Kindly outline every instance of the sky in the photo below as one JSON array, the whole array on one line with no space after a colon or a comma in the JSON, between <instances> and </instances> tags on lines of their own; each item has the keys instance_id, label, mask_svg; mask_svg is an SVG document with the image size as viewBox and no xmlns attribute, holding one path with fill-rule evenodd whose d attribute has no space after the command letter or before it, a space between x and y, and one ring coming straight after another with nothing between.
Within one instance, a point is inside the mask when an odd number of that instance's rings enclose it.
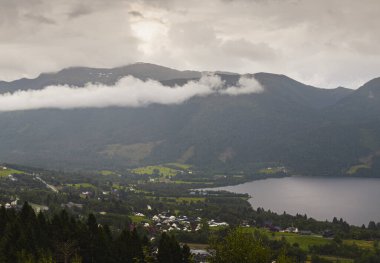
<instances>
[{"instance_id":1,"label":"sky","mask_svg":"<svg viewBox=\"0 0 380 263\"><path fill-rule=\"evenodd\" d=\"M44 72L53 72L68 67L77 66L100 67L115 67L138 62L149 62L174 68L207 71L227 71L241 73L270 72L283 74L305 83L324 88L334 88L338 86L356 88L371 79L380 76L380 15L380 0L206 0L80 0L0 0L0 79L8 81L24 77L33 78Z\"/></svg>"}]
</instances>

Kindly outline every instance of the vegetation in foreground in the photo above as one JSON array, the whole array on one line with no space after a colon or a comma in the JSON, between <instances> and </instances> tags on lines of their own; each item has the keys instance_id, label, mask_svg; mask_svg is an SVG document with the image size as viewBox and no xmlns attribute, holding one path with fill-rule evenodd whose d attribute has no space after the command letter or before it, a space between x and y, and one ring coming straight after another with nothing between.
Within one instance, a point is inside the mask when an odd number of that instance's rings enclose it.
<instances>
[{"instance_id":1,"label":"vegetation in foreground","mask_svg":"<svg viewBox=\"0 0 380 263\"><path fill-rule=\"evenodd\" d=\"M134 262L183 263L193 262L189 247L185 245L180 245L174 235L163 233L157 235L157 239L142 229L135 228L131 229L126 228L120 232L112 232L108 226L99 224L94 215L90 214L86 220L76 219L63 210L47 219L43 213L36 215L31 206L25 203L20 211L0 207L0 262L29 263L67 262L76 263L99 262L103 263ZM211 247L215 249L215 253L208 258L214 262L230 262L231 257L242 262L254 262L252 256L246 261L240 261L247 250L251 250L251 255L261 255L265 263L274 258L287 259L286 255L281 253L278 257L276 252L268 247L257 238L238 230L227 233L227 242L213 241ZM237 250L239 244L245 244L244 251ZM229 251L223 248L228 247Z\"/></svg>"},{"instance_id":2,"label":"vegetation in foreground","mask_svg":"<svg viewBox=\"0 0 380 263\"><path fill-rule=\"evenodd\" d=\"M0 207L0 262L29 263L69 263L116 263L120 262L163 263L182 263L199 262L196 255L192 255L189 245L181 245L173 234L161 233L152 234L141 228L136 227L132 229L127 227L120 231L113 231L106 225L99 224L92 213L85 219L77 219L63 210L49 218L42 213L36 215L31 206L25 203L20 211ZM380 262L380 251L377 246L371 249L363 249L354 244L345 244L340 240L336 238L329 243L310 246L311 257L296 243L291 244L284 238L280 239L272 238L257 229L252 232L239 227L211 233L209 241L209 254L203 259L209 262L222 263L238 262L243 263L265 263L274 262L278 263L309 262L315 263L322 262L354 262L358 263L375 262ZM329 255L333 250L338 252L339 260ZM347 259L346 255L351 255L354 259ZM206 226L202 231L210 231Z\"/></svg>"},{"instance_id":3,"label":"vegetation in foreground","mask_svg":"<svg viewBox=\"0 0 380 263\"><path fill-rule=\"evenodd\" d=\"M121 171L69 173L28 168L16 166L8 169L20 170L20 173L0 178L0 202L7 207L3 230L12 232L1 233L0 247L6 244L14 248L13 261L4 260L0 262L62 262L56 246L57 241L49 238L55 234L50 232L61 215L68 220L77 222L66 231L76 231L75 224L87 236L87 219L89 214L96 215L96 221L101 229L108 229L111 245L126 231L131 235L134 228L141 242L148 241L148 245L142 247L144 259L136 262L157 262L157 250L163 233L173 239L194 249L198 248L214 255L207 259L216 261L215 257L227 257L232 255L219 252L232 245L225 242L237 236L241 239L248 248L259 247L267 251L266 256L272 260L289 260L293 262L376 262L378 254L378 240L380 240L380 224L373 222L361 227L351 226L342 220L334 218L331 222L321 222L303 215L278 214L259 208L254 211L247 201L250 196L225 192L194 190L198 188L234 183L249 179L245 174L216 174L206 174L189 167L178 167L174 169L187 169L170 178L153 174L134 174L129 171ZM11 227L10 221L20 222L17 210L22 210L20 205L27 200L34 211L43 211L37 218L43 217L47 227L48 244L55 244L47 248L33 245L33 250L23 250L25 243L19 244L13 240L18 240L19 236L33 243L35 238L28 233L24 235L18 230L24 223L17 223L17 227ZM86 239L80 241L81 237L75 236L75 252L71 261L80 259L84 262L99 262L86 260L88 251ZM307 234L282 232L293 226ZM191 250L195 262L204 261L204 255L200 258ZM40 226L34 224L32 233L39 233ZM285 172L281 169L270 176L280 176ZM110 254L118 255L113 245ZM41 261L46 255L50 261ZM7 236L12 236L12 242L6 239ZM167 258L165 262L177 262ZM327 230L330 235L322 237Z\"/></svg>"}]
</instances>

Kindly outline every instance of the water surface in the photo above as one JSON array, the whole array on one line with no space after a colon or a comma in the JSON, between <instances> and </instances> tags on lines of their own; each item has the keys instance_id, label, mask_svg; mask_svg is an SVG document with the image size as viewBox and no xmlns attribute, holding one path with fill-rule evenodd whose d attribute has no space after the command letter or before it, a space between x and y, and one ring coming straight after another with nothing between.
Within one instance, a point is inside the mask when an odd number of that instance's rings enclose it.
<instances>
[{"instance_id":1,"label":"water surface","mask_svg":"<svg viewBox=\"0 0 380 263\"><path fill-rule=\"evenodd\" d=\"M323 220L327 219L331 221L333 217L342 218L350 224L359 225L366 224L370 221L380 222L380 178L336 178L314 177L285 177L254 181L234 186L221 187L215 189L225 190L238 193L248 193L252 198L248 200L254 208L261 207L281 214L285 211L290 214L307 214L308 217L312 217L319 220Z\"/></svg>"}]
</instances>

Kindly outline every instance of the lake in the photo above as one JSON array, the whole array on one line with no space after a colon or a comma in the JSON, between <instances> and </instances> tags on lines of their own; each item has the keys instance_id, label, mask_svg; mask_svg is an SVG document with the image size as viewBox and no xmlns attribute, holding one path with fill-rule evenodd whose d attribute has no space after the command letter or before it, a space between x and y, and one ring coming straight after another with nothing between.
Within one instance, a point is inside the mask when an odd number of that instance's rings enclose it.
<instances>
[{"instance_id":1,"label":"lake","mask_svg":"<svg viewBox=\"0 0 380 263\"><path fill-rule=\"evenodd\" d=\"M225 190L238 193L247 193L252 196L249 200L253 208L262 207L281 214L285 211L289 214L307 214L308 217L312 217L319 220L323 220L327 219L332 222L333 217L342 218L350 224L359 225L366 224L370 221L380 222L380 178L336 178L314 177L285 177L253 181L238 185L216 188L212 189Z\"/></svg>"}]
</instances>

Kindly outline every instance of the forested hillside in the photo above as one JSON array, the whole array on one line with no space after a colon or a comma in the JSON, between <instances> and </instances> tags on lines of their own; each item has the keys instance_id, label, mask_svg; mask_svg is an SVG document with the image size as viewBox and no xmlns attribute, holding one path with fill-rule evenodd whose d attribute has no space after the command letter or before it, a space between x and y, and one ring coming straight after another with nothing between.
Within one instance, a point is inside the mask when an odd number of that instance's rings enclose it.
<instances>
[{"instance_id":1,"label":"forested hillside","mask_svg":"<svg viewBox=\"0 0 380 263\"><path fill-rule=\"evenodd\" d=\"M293 173L315 175L357 175L378 176L380 141L379 111L380 107L379 98L380 83L378 79L372 80L356 91L340 88L329 90L308 86L282 75L259 73L245 76L256 79L264 89L261 93L233 95L217 93L206 96L195 96L180 104L152 104L141 107L120 107L69 109L41 109L0 112L0 159L4 162L26 164L59 169L114 168L134 167L149 164L176 162L191 164L197 167L219 170L249 170L256 167L284 166ZM41 89L49 85L64 84L82 86L90 82L111 85L124 76L131 75L144 80L151 78L169 86L181 85L200 78L201 73L192 71L178 71L154 65L141 63L113 69L70 68L56 73L43 74L35 79L26 79L10 82L0 82L0 91L4 93L18 90ZM237 84L241 76L237 74L217 73L225 84L226 88Z\"/></svg>"}]
</instances>

